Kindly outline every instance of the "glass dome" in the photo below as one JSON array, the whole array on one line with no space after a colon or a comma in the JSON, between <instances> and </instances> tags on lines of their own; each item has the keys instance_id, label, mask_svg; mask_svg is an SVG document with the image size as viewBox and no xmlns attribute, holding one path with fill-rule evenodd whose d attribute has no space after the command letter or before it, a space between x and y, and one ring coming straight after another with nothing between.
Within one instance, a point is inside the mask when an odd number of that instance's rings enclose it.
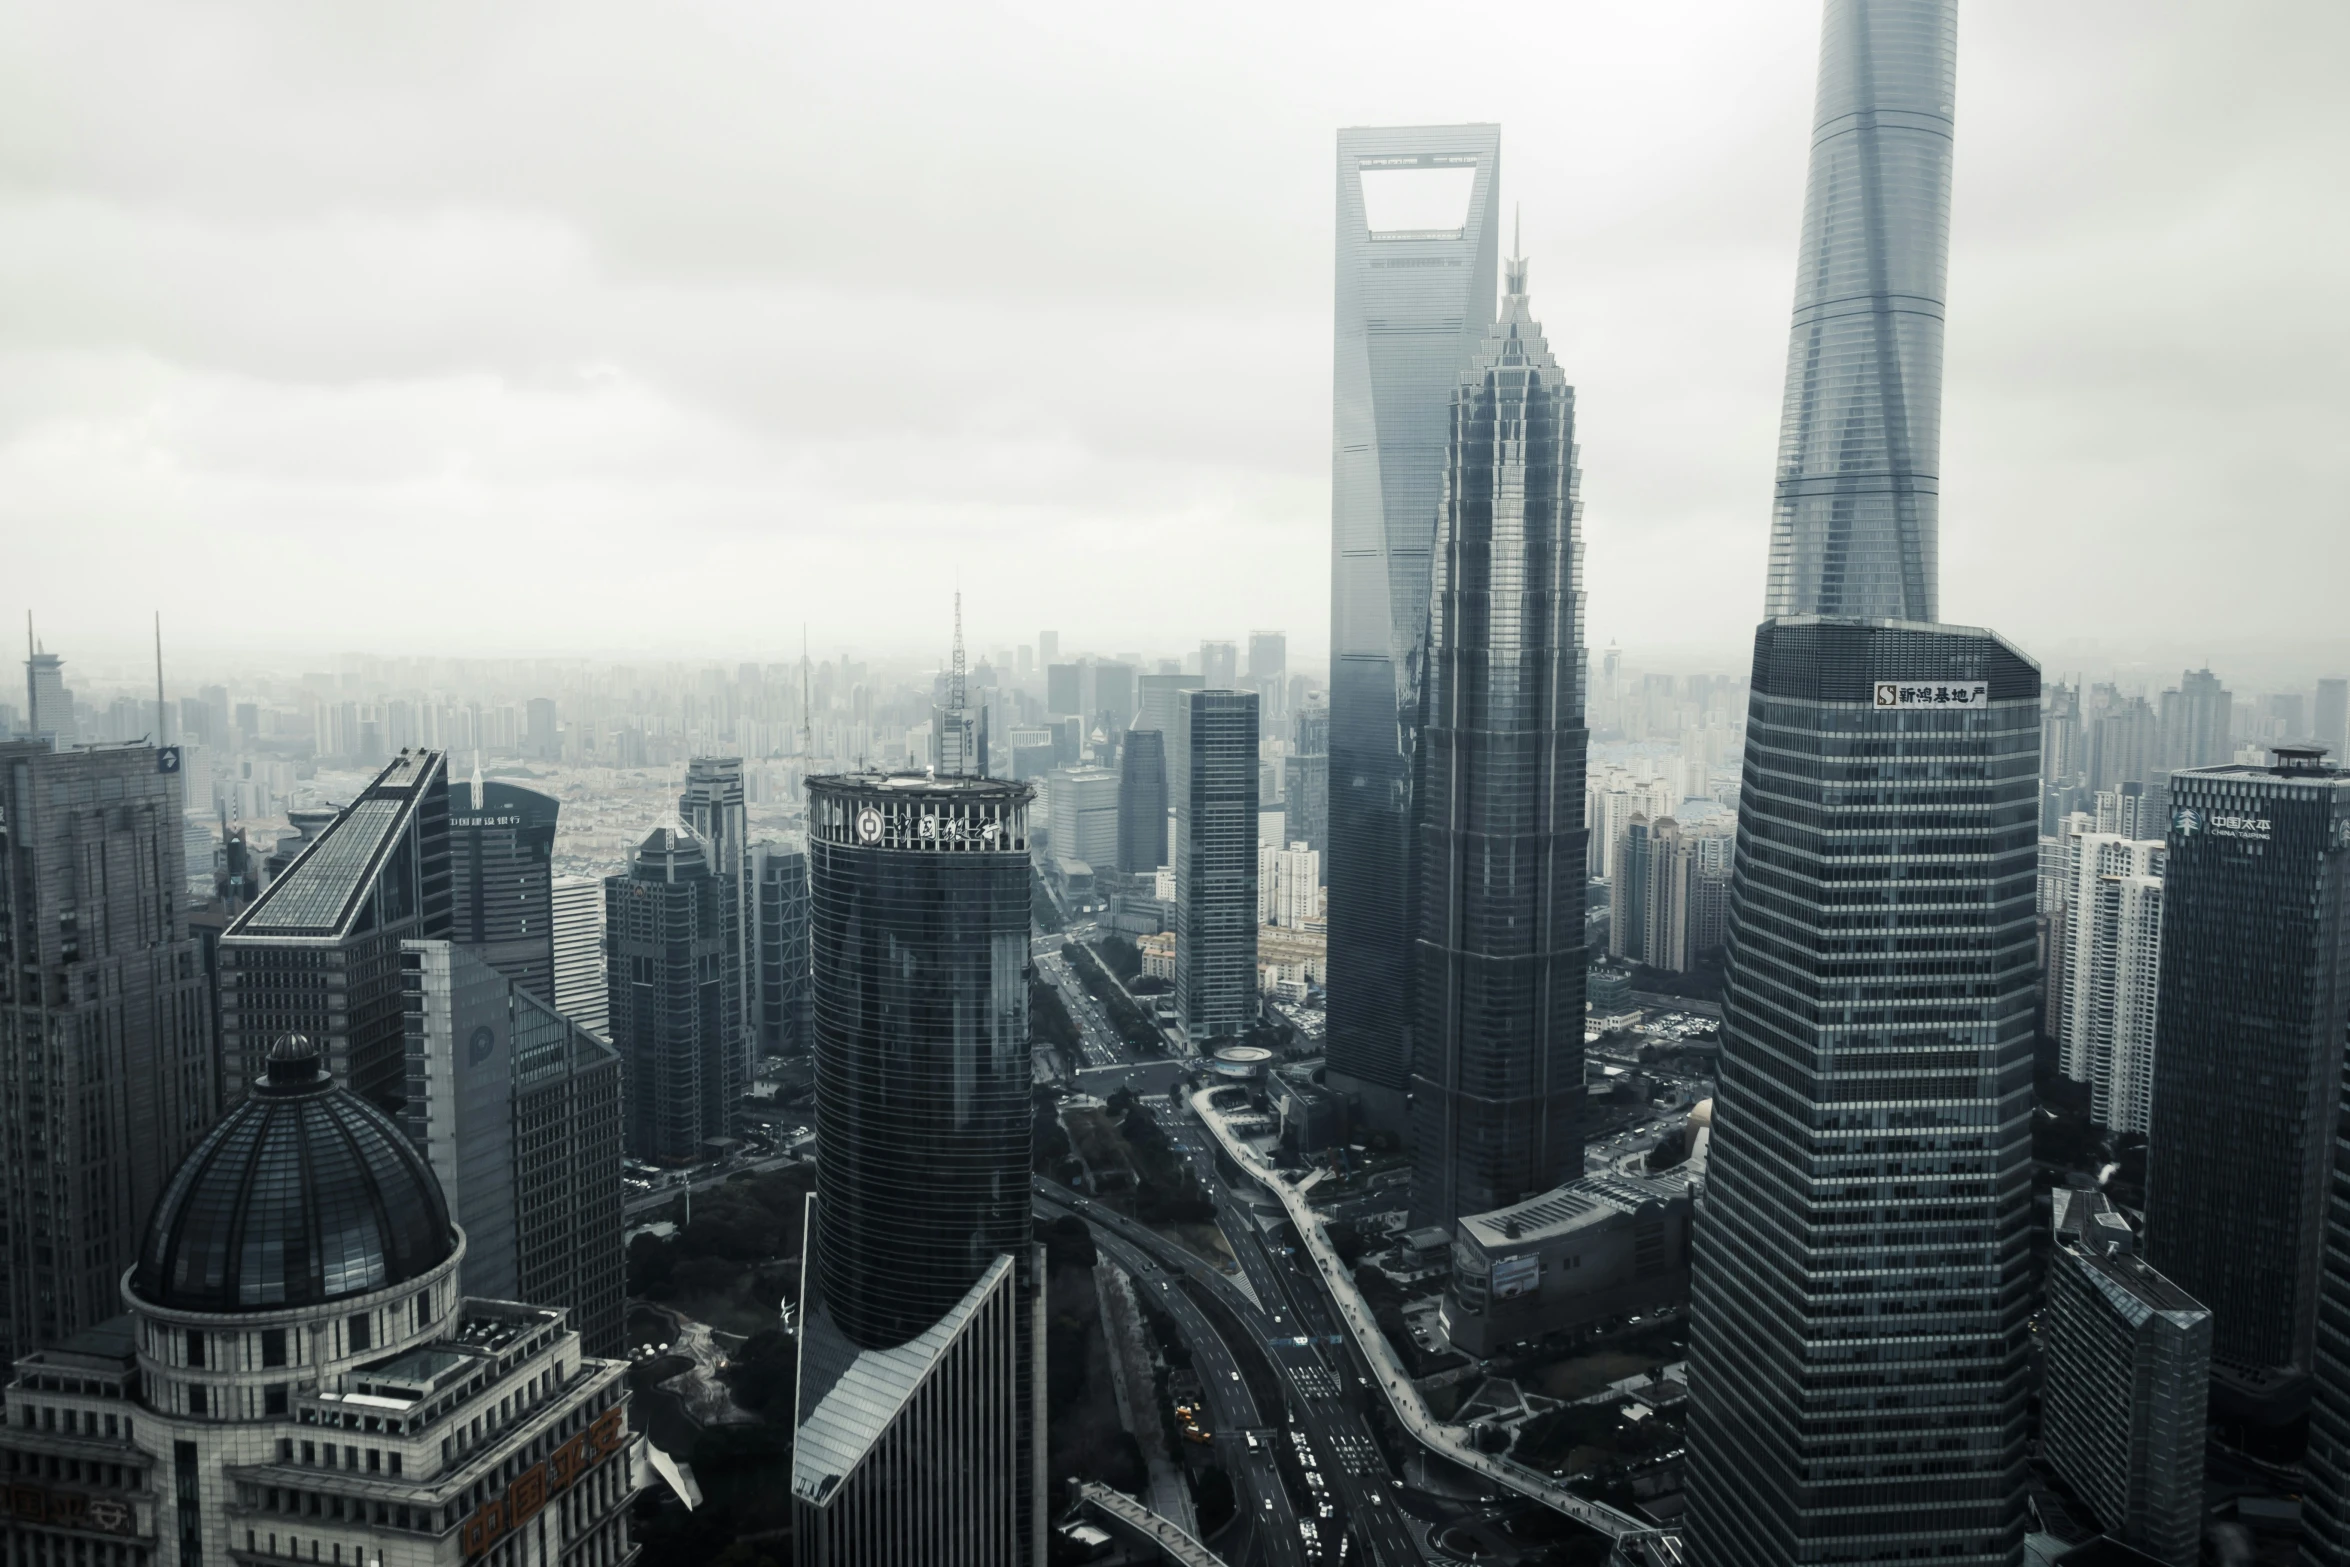
<instances>
[{"instance_id":1,"label":"glass dome","mask_svg":"<svg viewBox=\"0 0 2350 1567\"><path fill-rule=\"evenodd\" d=\"M273 1047L266 1071L245 1103L226 1115L175 1173L149 1222L131 1287L139 1299L165 1308L203 1312L265 1311L320 1304L393 1286L426 1274L454 1254L455 1238L443 1193L425 1161L387 1115L334 1084L312 1044L290 1035Z\"/></svg>"}]
</instances>

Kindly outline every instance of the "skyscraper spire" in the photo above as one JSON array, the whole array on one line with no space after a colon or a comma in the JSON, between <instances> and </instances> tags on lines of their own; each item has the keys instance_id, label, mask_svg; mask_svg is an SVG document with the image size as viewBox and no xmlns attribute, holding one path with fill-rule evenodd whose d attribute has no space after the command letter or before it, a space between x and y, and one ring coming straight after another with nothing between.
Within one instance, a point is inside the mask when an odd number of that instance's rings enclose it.
<instances>
[{"instance_id":1,"label":"skyscraper spire","mask_svg":"<svg viewBox=\"0 0 2350 1567\"><path fill-rule=\"evenodd\" d=\"M1827 0L1793 321L1788 358L1765 612L1938 620L1938 500L1939 424L1955 67L1955 0Z\"/></svg>"},{"instance_id":2,"label":"skyscraper spire","mask_svg":"<svg viewBox=\"0 0 2350 1567\"><path fill-rule=\"evenodd\" d=\"M954 595L954 635L951 664L950 711L960 713L966 706L966 667L960 603L959 588Z\"/></svg>"}]
</instances>

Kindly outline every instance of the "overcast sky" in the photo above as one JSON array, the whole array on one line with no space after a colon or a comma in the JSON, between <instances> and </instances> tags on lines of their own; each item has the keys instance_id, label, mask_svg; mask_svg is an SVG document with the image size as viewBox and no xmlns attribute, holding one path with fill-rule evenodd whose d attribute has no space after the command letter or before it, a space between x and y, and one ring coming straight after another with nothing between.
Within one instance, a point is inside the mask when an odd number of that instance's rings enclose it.
<instances>
[{"instance_id":1,"label":"overcast sky","mask_svg":"<svg viewBox=\"0 0 2350 1567\"><path fill-rule=\"evenodd\" d=\"M954 583L982 649L1061 629L1065 645L1152 651L1285 626L1301 662L1327 650L1333 135L1339 125L1499 120L1503 202L1522 203L1535 306L1580 394L1592 639L1641 657L1741 663L1759 600L1816 47L1817 0L1453 6L1230 4L411 3L393 6L0 0L0 614L35 609L50 643L88 654L134 644L156 604L180 647L780 656L806 621L820 650L941 647ZM1968 0L1962 10L1942 516L1946 618L1998 626L2057 669L2097 648L2337 663L2350 532L2350 313L2344 281L2350 5Z\"/></svg>"}]
</instances>

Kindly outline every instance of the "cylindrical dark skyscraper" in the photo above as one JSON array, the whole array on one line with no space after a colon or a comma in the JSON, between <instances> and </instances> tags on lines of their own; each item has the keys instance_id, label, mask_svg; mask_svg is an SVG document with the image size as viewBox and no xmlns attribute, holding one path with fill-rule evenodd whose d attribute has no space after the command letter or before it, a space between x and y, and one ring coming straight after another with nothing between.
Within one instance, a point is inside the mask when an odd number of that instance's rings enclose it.
<instances>
[{"instance_id":1,"label":"cylindrical dark skyscraper","mask_svg":"<svg viewBox=\"0 0 2350 1567\"><path fill-rule=\"evenodd\" d=\"M798 1429L794 1463L795 1555L804 1567L951 1559L991 1565L1041 1559L1037 1282L1029 1214L1031 1064L1028 1004L1031 883L1026 783L971 777L866 774L810 778L808 832L818 1180L803 1284Z\"/></svg>"},{"instance_id":2,"label":"cylindrical dark skyscraper","mask_svg":"<svg viewBox=\"0 0 2350 1567\"><path fill-rule=\"evenodd\" d=\"M1528 305L1524 260L1511 260L1501 315L1456 391L1432 577L1415 800L1419 881L1413 1080L1413 1222L1446 1226L1582 1175L1585 839L1579 515L1572 394Z\"/></svg>"}]
</instances>

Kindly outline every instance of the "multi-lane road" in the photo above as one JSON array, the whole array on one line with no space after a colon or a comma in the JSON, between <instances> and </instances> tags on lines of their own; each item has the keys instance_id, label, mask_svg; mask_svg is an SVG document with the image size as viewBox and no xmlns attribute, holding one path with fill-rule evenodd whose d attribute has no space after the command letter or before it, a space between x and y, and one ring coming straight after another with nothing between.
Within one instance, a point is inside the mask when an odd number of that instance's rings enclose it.
<instances>
[{"instance_id":1,"label":"multi-lane road","mask_svg":"<svg viewBox=\"0 0 2350 1567\"><path fill-rule=\"evenodd\" d=\"M1361 1387L1323 1312L1290 1298L1283 1270L1264 1252L1249 1216L1227 1209L1225 1227L1257 1298L1190 1253L1137 1223L1046 1182L1038 1182L1040 1208L1079 1213L1110 1260L1136 1274L1140 1288L1170 1311L1209 1389L1221 1445L1239 1428L1240 1451L1220 1451L1246 1509L1255 1516L1267 1561L1337 1566L1342 1536L1353 1536L1345 1561L1408 1567L1421 1561L1397 1502L1397 1487L1350 1386ZM1221 1388L1249 1398L1246 1378L1212 1319L1186 1291L1186 1284L1212 1299L1234 1318L1282 1382L1287 1419L1267 1430L1258 1430L1264 1412L1248 1407L1217 1408L1213 1394ZM1183 1129L1176 1134L1207 1182L1216 1181L1213 1160ZM1258 1447L1246 1446L1248 1432L1257 1434ZM1153 1270L1146 1281L1137 1264Z\"/></svg>"}]
</instances>

